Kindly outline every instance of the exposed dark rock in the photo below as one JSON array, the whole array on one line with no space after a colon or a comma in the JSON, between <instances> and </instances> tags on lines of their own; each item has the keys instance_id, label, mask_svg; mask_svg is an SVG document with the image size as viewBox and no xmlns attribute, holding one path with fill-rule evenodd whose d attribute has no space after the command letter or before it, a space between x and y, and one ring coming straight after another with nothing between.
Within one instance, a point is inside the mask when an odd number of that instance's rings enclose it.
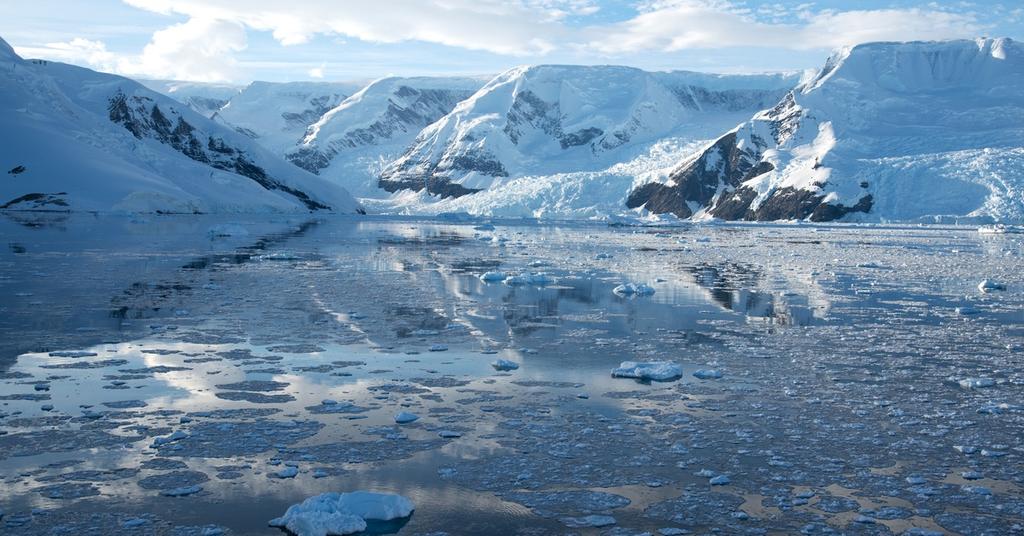
<instances>
[{"instance_id":1,"label":"exposed dark rock","mask_svg":"<svg viewBox=\"0 0 1024 536\"><path fill-rule=\"evenodd\" d=\"M193 160L223 170L238 174L251 179L267 190L283 191L293 196L311 210L330 209L329 206L314 200L304 192L284 184L268 175L264 169L254 163L244 151L226 144L224 140L207 135L188 122L173 108L167 113L151 98L140 96L129 97L122 91L118 91L110 100L108 107L110 121L121 125L139 139L151 138L171 147Z\"/></svg>"}]
</instances>

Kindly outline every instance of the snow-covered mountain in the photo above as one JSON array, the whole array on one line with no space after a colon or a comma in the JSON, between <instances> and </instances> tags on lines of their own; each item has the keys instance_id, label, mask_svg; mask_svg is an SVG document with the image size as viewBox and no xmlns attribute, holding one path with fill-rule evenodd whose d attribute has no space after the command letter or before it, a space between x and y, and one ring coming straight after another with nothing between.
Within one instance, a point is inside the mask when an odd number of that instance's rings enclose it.
<instances>
[{"instance_id":1,"label":"snow-covered mountain","mask_svg":"<svg viewBox=\"0 0 1024 536\"><path fill-rule=\"evenodd\" d=\"M427 77L405 78L390 77L374 81L327 112L310 124L301 142L287 150L287 158L301 167L343 185L357 195L378 196L383 192L377 188L376 179L385 164L401 154L421 130L453 110L458 103L470 96L483 85L484 81L472 78L435 78Z\"/></svg>"},{"instance_id":2,"label":"snow-covered mountain","mask_svg":"<svg viewBox=\"0 0 1024 536\"><path fill-rule=\"evenodd\" d=\"M841 218L866 221L932 221L946 217L1009 221L1024 220L1024 46L1007 38L965 41L864 44L835 53L816 76L787 94L777 105L760 113L689 158L663 182L653 182L634 189L627 205L683 217L757 220L800 219L823 221Z\"/></svg>"},{"instance_id":3,"label":"snow-covered mountain","mask_svg":"<svg viewBox=\"0 0 1024 536\"><path fill-rule=\"evenodd\" d=\"M237 85L167 80L149 80L141 79L137 81L150 89L175 99L189 106L197 112L207 117L211 117L230 100L241 92L243 87Z\"/></svg>"},{"instance_id":4,"label":"snow-covered mountain","mask_svg":"<svg viewBox=\"0 0 1024 536\"><path fill-rule=\"evenodd\" d=\"M345 190L293 166L242 135L200 115L187 106L125 78L58 63L20 59L5 41L0 40L0 135L0 166L7 177L0 182L0 208L15 210L52 210L166 212L292 212L328 209L355 213L361 208Z\"/></svg>"},{"instance_id":5,"label":"snow-covered mountain","mask_svg":"<svg viewBox=\"0 0 1024 536\"><path fill-rule=\"evenodd\" d=\"M627 67L605 66L563 66L547 65L512 69L498 76L444 117L422 131L407 152L381 172L379 186L391 192L402 190L424 191L443 198L458 197L490 189L500 189L519 178L604 170L647 154L653 144L670 137L686 139L707 139L745 119L753 112L771 105L798 81L796 75L719 76L685 72L653 73ZM613 194L620 205L631 185L625 185Z\"/></svg>"},{"instance_id":6,"label":"snow-covered mountain","mask_svg":"<svg viewBox=\"0 0 1024 536\"><path fill-rule=\"evenodd\" d=\"M213 118L256 140L262 145L281 157L303 139L309 126L317 122L324 115L362 87L360 83L303 82L275 83L258 81L252 83L232 98L214 114Z\"/></svg>"}]
</instances>

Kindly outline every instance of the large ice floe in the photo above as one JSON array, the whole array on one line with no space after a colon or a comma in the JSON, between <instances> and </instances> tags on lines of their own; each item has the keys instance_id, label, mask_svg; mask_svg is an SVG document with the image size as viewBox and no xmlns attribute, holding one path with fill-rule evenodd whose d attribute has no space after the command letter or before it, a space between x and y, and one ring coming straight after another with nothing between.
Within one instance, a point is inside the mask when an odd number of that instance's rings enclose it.
<instances>
[{"instance_id":1,"label":"large ice floe","mask_svg":"<svg viewBox=\"0 0 1024 536\"><path fill-rule=\"evenodd\" d=\"M643 380L660 381L668 381L679 379L682 375L682 368L676 363L665 361L639 362L629 361L623 361L618 368L612 370L612 376L619 378L631 378Z\"/></svg>"},{"instance_id":2,"label":"large ice floe","mask_svg":"<svg viewBox=\"0 0 1024 536\"><path fill-rule=\"evenodd\" d=\"M408 517L413 513L414 505L410 500L400 495L359 491L348 493L326 493L311 497L298 504L292 505L283 516L273 519L269 522L269 526L286 529L297 536L341 536L366 531L368 521L387 521Z\"/></svg>"}]
</instances>

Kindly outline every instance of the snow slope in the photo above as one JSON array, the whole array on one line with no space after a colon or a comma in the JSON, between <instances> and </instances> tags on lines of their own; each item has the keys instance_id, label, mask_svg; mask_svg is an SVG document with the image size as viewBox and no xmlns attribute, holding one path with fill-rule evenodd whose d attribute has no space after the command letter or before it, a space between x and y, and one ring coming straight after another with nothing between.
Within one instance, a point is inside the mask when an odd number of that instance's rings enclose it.
<instances>
[{"instance_id":1,"label":"snow slope","mask_svg":"<svg viewBox=\"0 0 1024 536\"><path fill-rule=\"evenodd\" d=\"M362 87L359 83L305 82L274 83L258 81L252 83L232 98L213 115L214 119L232 127L254 139L277 155L282 156L292 147L302 140L308 127L316 122L326 113Z\"/></svg>"},{"instance_id":2,"label":"snow slope","mask_svg":"<svg viewBox=\"0 0 1024 536\"><path fill-rule=\"evenodd\" d=\"M197 112L207 117L211 117L231 99L240 93L244 87L235 85L167 80L136 80L141 84L152 90L170 97L189 106Z\"/></svg>"},{"instance_id":3,"label":"snow slope","mask_svg":"<svg viewBox=\"0 0 1024 536\"><path fill-rule=\"evenodd\" d=\"M437 122L424 129L409 150L381 173L380 186L391 192L403 190L424 191L443 198L459 197L485 190L498 190L522 178L598 172L649 155L653 144L672 137L682 142L708 138L744 120L750 114L774 103L798 81L796 75L725 76L683 72L653 73L627 67L607 66L542 66L516 68L500 75ZM603 195L612 196L616 205L621 206L630 184ZM545 210L543 202L533 209ZM497 205L479 210L501 209Z\"/></svg>"},{"instance_id":4,"label":"snow slope","mask_svg":"<svg viewBox=\"0 0 1024 536\"><path fill-rule=\"evenodd\" d=\"M280 159L247 138L204 117L186 106L127 79L64 64L20 59L6 43L0 39L0 168L6 173L0 184L0 208L16 210L51 210L160 212L292 212L329 209L351 213L362 209L347 192Z\"/></svg>"},{"instance_id":5,"label":"snow slope","mask_svg":"<svg viewBox=\"0 0 1024 536\"><path fill-rule=\"evenodd\" d=\"M377 177L385 164L400 155L422 129L451 111L461 101L469 97L483 85L484 81L472 78L435 78L427 77L405 78L390 77L374 81L324 114L311 124L300 143L287 150L287 158L297 165L344 186L357 195L378 197L386 193L376 187Z\"/></svg>"},{"instance_id":6,"label":"snow slope","mask_svg":"<svg viewBox=\"0 0 1024 536\"><path fill-rule=\"evenodd\" d=\"M841 50L832 56L817 76L793 90L774 107L759 114L682 163L664 184L653 182L632 190L627 205L681 217L762 220L788 219L882 221L934 221L949 218L1007 221L1024 220L1024 46L1009 39L980 39L942 42L874 43Z\"/></svg>"}]
</instances>

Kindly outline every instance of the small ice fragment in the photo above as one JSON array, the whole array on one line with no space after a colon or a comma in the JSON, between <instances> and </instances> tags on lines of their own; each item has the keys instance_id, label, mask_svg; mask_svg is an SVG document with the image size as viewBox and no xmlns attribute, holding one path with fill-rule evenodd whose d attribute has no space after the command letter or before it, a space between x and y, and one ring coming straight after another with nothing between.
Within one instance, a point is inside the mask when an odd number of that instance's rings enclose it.
<instances>
[{"instance_id":1,"label":"small ice fragment","mask_svg":"<svg viewBox=\"0 0 1024 536\"><path fill-rule=\"evenodd\" d=\"M983 478L983 476L980 472L974 471L966 471L961 473L962 478L966 480L977 480Z\"/></svg>"},{"instance_id":2,"label":"small ice fragment","mask_svg":"<svg viewBox=\"0 0 1024 536\"><path fill-rule=\"evenodd\" d=\"M435 344L429 347L429 352L439 352L446 351L448 350L448 346L443 344Z\"/></svg>"},{"instance_id":3,"label":"small ice fragment","mask_svg":"<svg viewBox=\"0 0 1024 536\"><path fill-rule=\"evenodd\" d=\"M682 376L682 368L676 363L665 361L639 362L628 361L623 361L618 368L611 371L612 377L659 381L668 381L677 379Z\"/></svg>"},{"instance_id":4,"label":"small ice fragment","mask_svg":"<svg viewBox=\"0 0 1024 536\"><path fill-rule=\"evenodd\" d=\"M189 434L181 430L179 430L174 432L168 436L164 437L159 437L155 438L152 447L154 448L170 443L189 437Z\"/></svg>"},{"instance_id":5,"label":"small ice fragment","mask_svg":"<svg viewBox=\"0 0 1024 536\"><path fill-rule=\"evenodd\" d=\"M963 306L955 308L955 313L960 316L974 315L979 313L978 309L968 306Z\"/></svg>"},{"instance_id":6,"label":"small ice fragment","mask_svg":"<svg viewBox=\"0 0 1024 536\"><path fill-rule=\"evenodd\" d=\"M49 352L48 356L55 357L73 358L92 357L99 355L94 352L82 351L57 351L53 352Z\"/></svg>"},{"instance_id":7,"label":"small ice fragment","mask_svg":"<svg viewBox=\"0 0 1024 536\"><path fill-rule=\"evenodd\" d=\"M727 485L731 482L728 476L724 475L719 475L714 477L709 480L710 485L715 486Z\"/></svg>"},{"instance_id":8,"label":"small ice fragment","mask_svg":"<svg viewBox=\"0 0 1024 536\"><path fill-rule=\"evenodd\" d=\"M993 492L989 488L982 486L964 486L960 489L967 493L985 496L991 496Z\"/></svg>"},{"instance_id":9,"label":"small ice fragment","mask_svg":"<svg viewBox=\"0 0 1024 536\"><path fill-rule=\"evenodd\" d=\"M495 370L502 371L508 371L515 370L519 368L519 364L509 360L499 359L492 362L491 365Z\"/></svg>"},{"instance_id":10,"label":"small ice fragment","mask_svg":"<svg viewBox=\"0 0 1024 536\"><path fill-rule=\"evenodd\" d=\"M983 293L988 293L996 291L1005 291L1006 289L1005 285L996 282L988 279L985 279L978 284L978 289Z\"/></svg>"},{"instance_id":11,"label":"small ice fragment","mask_svg":"<svg viewBox=\"0 0 1024 536\"><path fill-rule=\"evenodd\" d=\"M683 529L668 527L658 529L658 533L662 536L681 536L689 533L689 531Z\"/></svg>"},{"instance_id":12,"label":"small ice fragment","mask_svg":"<svg viewBox=\"0 0 1024 536\"><path fill-rule=\"evenodd\" d=\"M268 477L272 478L283 479L287 479L294 478L298 473L298 468L289 466L284 468L279 471L272 473L268 473Z\"/></svg>"},{"instance_id":13,"label":"small ice fragment","mask_svg":"<svg viewBox=\"0 0 1024 536\"><path fill-rule=\"evenodd\" d=\"M563 524L570 528L601 527L615 525L616 521L614 517L605 515L590 515L582 517L564 517L559 519Z\"/></svg>"},{"instance_id":14,"label":"small ice fragment","mask_svg":"<svg viewBox=\"0 0 1024 536\"><path fill-rule=\"evenodd\" d=\"M249 235L249 232L243 227L237 224L218 224L209 228L208 232L209 238L230 237L244 237Z\"/></svg>"},{"instance_id":15,"label":"small ice fragment","mask_svg":"<svg viewBox=\"0 0 1024 536\"><path fill-rule=\"evenodd\" d=\"M142 518L133 518L127 520L122 523L122 528L133 528L148 524L149 520Z\"/></svg>"},{"instance_id":16,"label":"small ice fragment","mask_svg":"<svg viewBox=\"0 0 1024 536\"><path fill-rule=\"evenodd\" d=\"M462 435L460 432L449 430L442 430L437 433L442 438L458 438Z\"/></svg>"},{"instance_id":17,"label":"small ice fragment","mask_svg":"<svg viewBox=\"0 0 1024 536\"><path fill-rule=\"evenodd\" d=\"M323 405L327 405L331 406L339 404L338 403L338 401L331 399L325 399L320 403Z\"/></svg>"},{"instance_id":18,"label":"small ice fragment","mask_svg":"<svg viewBox=\"0 0 1024 536\"><path fill-rule=\"evenodd\" d=\"M975 389L994 387L996 384L994 380L990 378L966 378L958 381L959 386L965 389Z\"/></svg>"},{"instance_id":19,"label":"small ice fragment","mask_svg":"<svg viewBox=\"0 0 1024 536\"><path fill-rule=\"evenodd\" d=\"M719 370L707 369L701 369L693 373L693 376L699 379L719 379L723 377L723 373Z\"/></svg>"},{"instance_id":20,"label":"small ice fragment","mask_svg":"<svg viewBox=\"0 0 1024 536\"><path fill-rule=\"evenodd\" d=\"M484 282L500 282L505 280L508 276L504 272L496 271L489 271L479 276L479 279Z\"/></svg>"},{"instance_id":21,"label":"small ice fragment","mask_svg":"<svg viewBox=\"0 0 1024 536\"><path fill-rule=\"evenodd\" d=\"M853 521L860 524L875 524L876 520L871 517L863 515L858 515Z\"/></svg>"},{"instance_id":22,"label":"small ice fragment","mask_svg":"<svg viewBox=\"0 0 1024 536\"><path fill-rule=\"evenodd\" d=\"M160 491L160 495L170 497L181 497L199 493L203 488L199 485L192 485L194 486L181 487Z\"/></svg>"},{"instance_id":23,"label":"small ice fragment","mask_svg":"<svg viewBox=\"0 0 1024 536\"><path fill-rule=\"evenodd\" d=\"M927 479L919 476L909 476L905 478L906 482L912 485L921 485L927 483Z\"/></svg>"},{"instance_id":24,"label":"small ice fragment","mask_svg":"<svg viewBox=\"0 0 1024 536\"><path fill-rule=\"evenodd\" d=\"M400 412L394 416L394 421L399 424L405 424L413 422L419 419L419 416L412 413L406 412Z\"/></svg>"},{"instance_id":25,"label":"small ice fragment","mask_svg":"<svg viewBox=\"0 0 1024 536\"><path fill-rule=\"evenodd\" d=\"M364 531L367 526L366 520L385 521L409 517L415 508L410 500L400 495L356 491L351 493L327 493L311 497L301 503L290 506L284 515L269 522L270 526L286 529L297 536L326 536L333 535L342 536Z\"/></svg>"},{"instance_id":26,"label":"small ice fragment","mask_svg":"<svg viewBox=\"0 0 1024 536\"><path fill-rule=\"evenodd\" d=\"M627 283L616 286L613 290L613 293L622 296L648 296L652 295L656 292L654 288L646 284L640 283Z\"/></svg>"}]
</instances>

